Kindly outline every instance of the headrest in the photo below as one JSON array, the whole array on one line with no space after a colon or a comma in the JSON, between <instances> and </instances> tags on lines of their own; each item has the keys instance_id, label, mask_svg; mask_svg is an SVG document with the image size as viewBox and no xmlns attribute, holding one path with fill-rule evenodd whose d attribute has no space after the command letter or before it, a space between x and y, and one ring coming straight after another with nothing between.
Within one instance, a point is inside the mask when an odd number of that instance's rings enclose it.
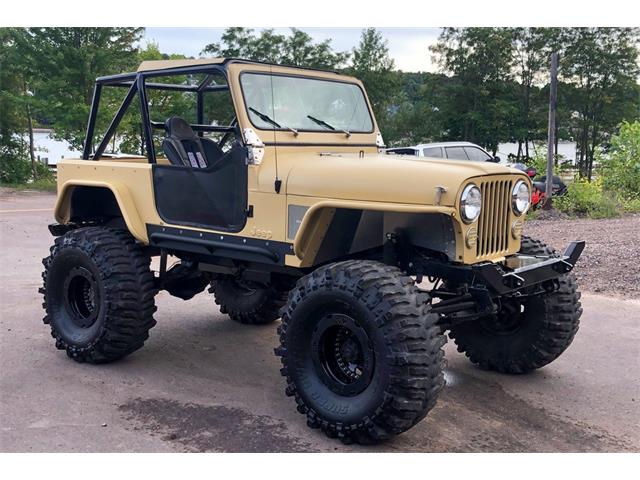
<instances>
[{"instance_id":1,"label":"headrest","mask_svg":"<svg viewBox=\"0 0 640 480\"><path fill-rule=\"evenodd\" d=\"M168 136L173 136L181 138L191 138L196 136L194 132L188 123L183 119L179 117L175 116L166 120L165 125L166 132Z\"/></svg>"}]
</instances>

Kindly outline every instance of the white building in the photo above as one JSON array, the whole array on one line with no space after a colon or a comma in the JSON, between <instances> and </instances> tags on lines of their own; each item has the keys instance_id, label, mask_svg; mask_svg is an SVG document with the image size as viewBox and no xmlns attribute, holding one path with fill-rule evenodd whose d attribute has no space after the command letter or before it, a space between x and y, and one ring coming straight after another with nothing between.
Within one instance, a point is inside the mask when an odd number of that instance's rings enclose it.
<instances>
[{"instance_id":1,"label":"white building","mask_svg":"<svg viewBox=\"0 0 640 480\"><path fill-rule=\"evenodd\" d=\"M562 161L567 161L574 165L576 164L577 150L577 146L576 142L568 141L558 141L558 153ZM518 143L501 143L499 145L497 154L503 161L507 161L509 154L516 156L518 152ZM529 142L529 155L532 157L536 155L546 156L547 152L547 147L546 143L539 143ZM522 148L522 154L525 150L524 144Z\"/></svg>"},{"instance_id":2,"label":"white building","mask_svg":"<svg viewBox=\"0 0 640 480\"><path fill-rule=\"evenodd\" d=\"M34 128L34 152L36 157L43 163L50 165L56 165L62 158L79 158L83 155L80 151L74 150L65 140L57 140L53 138L53 129ZM28 137L24 139L28 143Z\"/></svg>"}]
</instances>

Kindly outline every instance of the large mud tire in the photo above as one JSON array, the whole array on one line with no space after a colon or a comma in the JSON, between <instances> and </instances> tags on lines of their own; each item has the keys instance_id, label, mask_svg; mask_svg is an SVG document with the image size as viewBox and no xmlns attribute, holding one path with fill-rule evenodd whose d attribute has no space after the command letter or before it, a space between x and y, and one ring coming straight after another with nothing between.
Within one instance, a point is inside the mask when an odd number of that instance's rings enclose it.
<instances>
[{"instance_id":1,"label":"large mud tire","mask_svg":"<svg viewBox=\"0 0 640 480\"><path fill-rule=\"evenodd\" d=\"M65 351L69 357L78 362L105 363L119 359L142 347L148 336L148 331L156 324L153 315L155 311L154 297L157 291L149 265L151 260L142 251L128 232L101 227L90 227L73 230L56 239L49 256L44 259L43 286L40 291L44 296L43 306L46 312L44 323L49 325L57 348Z\"/></svg>"},{"instance_id":2,"label":"large mud tire","mask_svg":"<svg viewBox=\"0 0 640 480\"><path fill-rule=\"evenodd\" d=\"M452 328L449 335L455 343L459 351L464 353L472 362L485 369L514 374L525 373L543 367L556 359L569 347L579 327L579 321L582 311L580 300L580 293L577 288L574 273L569 273L559 277L557 290L532 297L512 309L509 315L504 314L499 323L502 327L496 327L496 317L489 317L475 321L461 324ZM552 249L540 241L523 236L520 253L530 255L556 255Z\"/></svg>"},{"instance_id":3,"label":"large mud tire","mask_svg":"<svg viewBox=\"0 0 640 480\"><path fill-rule=\"evenodd\" d=\"M286 394L295 398L298 411L306 416L309 427L322 429L328 436L340 438L344 442L370 443L386 439L409 429L422 419L434 406L439 393L444 385L442 347L446 340L436 325L439 316L431 313L427 295L416 288L413 280L394 267L371 261L347 261L322 267L299 280L283 310L282 323L279 329L280 347L275 350L283 365L281 371L287 382Z\"/></svg>"},{"instance_id":4,"label":"large mud tire","mask_svg":"<svg viewBox=\"0 0 640 480\"><path fill-rule=\"evenodd\" d=\"M280 310L286 302L288 292L274 285L264 286L252 286L244 285L232 276L218 278L212 282L209 292L214 294L215 301L220 307L221 313L226 314L235 322L248 325L262 325L271 323L280 317Z\"/></svg>"}]
</instances>

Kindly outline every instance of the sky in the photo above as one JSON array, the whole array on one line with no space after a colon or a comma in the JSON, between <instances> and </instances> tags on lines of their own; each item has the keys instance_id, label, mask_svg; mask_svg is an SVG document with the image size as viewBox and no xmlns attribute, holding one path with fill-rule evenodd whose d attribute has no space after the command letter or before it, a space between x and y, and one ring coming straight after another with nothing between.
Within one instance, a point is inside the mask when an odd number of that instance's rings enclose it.
<instances>
[{"instance_id":1,"label":"sky","mask_svg":"<svg viewBox=\"0 0 640 480\"><path fill-rule=\"evenodd\" d=\"M432 64L428 47L436 42L440 29L436 28L378 28L386 40L387 38L390 55L394 60L397 68L407 72L432 71L436 70L436 66ZM205 45L219 41L225 28L183 28L161 27L146 27L145 40L158 43L161 52L169 54L178 53L198 57ZM334 50L339 51L349 51L359 43L362 28L348 28L299 28L307 33L317 42L329 39ZM275 33L286 34L290 30L286 28L275 28Z\"/></svg>"}]
</instances>

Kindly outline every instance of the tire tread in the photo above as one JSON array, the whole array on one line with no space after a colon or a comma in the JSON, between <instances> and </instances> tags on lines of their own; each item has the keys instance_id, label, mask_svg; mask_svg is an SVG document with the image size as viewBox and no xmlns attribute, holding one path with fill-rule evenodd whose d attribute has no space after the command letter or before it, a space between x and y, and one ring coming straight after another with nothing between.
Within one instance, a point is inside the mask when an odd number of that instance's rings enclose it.
<instances>
[{"instance_id":1,"label":"tire tread","mask_svg":"<svg viewBox=\"0 0 640 480\"><path fill-rule=\"evenodd\" d=\"M506 359L486 352L481 345L476 345L473 340L459 334L455 328L450 331L449 335L456 345L459 352L463 353L474 363L484 369L497 371L502 373L521 374L543 367L556 359L569 347L578 331L582 309L574 273L569 273L559 277L559 288L554 292L545 294L545 320L546 326L537 338L533 339L529 347L525 349L515 358ZM541 241L523 235L520 252L530 255L557 255L554 250Z\"/></svg>"},{"instance_id":2,"label":"tire tread","mask_svg":"<svg viewBox=\"0 0 640 480\"><path fill-rule=\"evenodd\" d=\"M96 363L107 363L121 358L142 347L148 336L149 330L157 323L152 316L156 310L154 299L157 290L154 277L149 267L150 259L142 250L135 240L128 232L104 227L86 227L70 231L65 235L56 238L54 244L50 249L50 255L43 259L44 270L42 274L43 286L40 290L44 298L43 306L46 313L43 321L50 326L52 336L58 349L65 350L69 357L79 362ZM57 255L65 249L79 249L91 257L100 272L100 279L103 283L105 294L102 307L106 309L104 322L96 338L87 345L80 347L66 342L51 320L48 304L48 276L49 270Z\"/></svg>"},{"instance_id":3,"label":"tire tread","mask_svg":"<svg viewBox=\"0 0 640 480\"><path fill-rule=\"evenodd\" d=\"M413 280L395 267L372 261L350 260L321 267L298 281L282 311L282 323L279 327L280 346L276 351L283 365L281 372L288 382L284 393L295 398L298 411L306 416L308 425L313 428L319 428L330 437L336 437L347 443L370 443L384 440L409 429L422 419L435 406L438 395L445 383L442 371L444 354L442 348L446 340L436 325L439 316L432 313L423 293L415 287ZM355 424L345 424L324 419L311 406L306 404L288 371L289 365L287 354L287 331L297 305L309 294L315 290L337 288L350 293L364 303L376 317L377 325L382 331L390 353L385 360L391 368L390 382L384 394L384 400L375 412Z\"/></svg>"}]
</instances>

